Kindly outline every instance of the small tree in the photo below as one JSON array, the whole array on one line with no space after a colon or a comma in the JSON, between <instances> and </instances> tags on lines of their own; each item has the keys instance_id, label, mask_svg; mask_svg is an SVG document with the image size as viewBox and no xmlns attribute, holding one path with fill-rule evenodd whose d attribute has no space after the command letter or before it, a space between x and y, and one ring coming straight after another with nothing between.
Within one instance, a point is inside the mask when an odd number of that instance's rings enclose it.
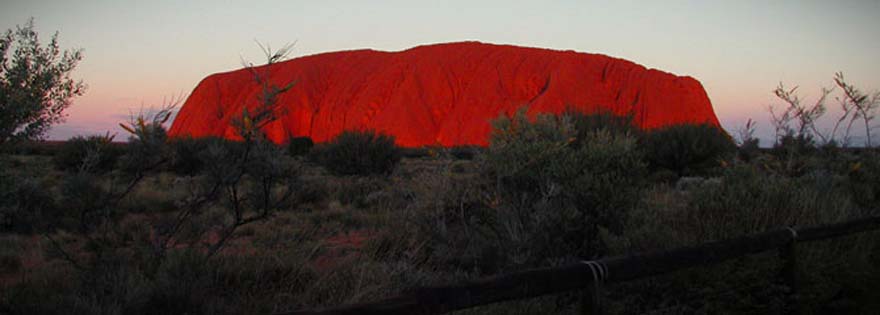
<instances>
[{"instance_id":1,"label":"small tree","mask_svg":"<svg viewBox=\"0 0 880 315\"><path fill-rule=\"evenodd\" d=\"M847 126L846 133L846 138L845 143L848 140L850 128L856 119L861 119L864 124L865 134L866 139L865 146L872 147L871 132L874 126L871 126L871 122L876 116L877 109L880 108L880 92L875 92L870 95L860 91L852 85L846 82L842 72L837 72L834 79L836 85L842 89L844 94L842 98L838 99L846 114L854 112ZM842 121L847 116L844 116L838 121Z\"/></svg>"},{"instance_id":2,"label":"small tree","mask_svg":"<svg viewBox=\"0 0 880 315\"><path fill-rule=\"evenodd\" d=\"M871 125L880 106L880 91L869 94L861 91L845 81L842 72L837 72L834 78L835 85L842 90L842 96L835 97L840 106L840 115L834 122L831 130L823 133L817 127L817 122L826 112L826 99L833 92L834 88L822 88L820 96L813 105L804 105L796 92L797 88L787 89L781 84L772 92L784 103L781 111L770 105L771 122L776 130L776 146L780 145L786 141L790 142L795 141L805 146L815 146L814 140L819 140L821 145L840 145L847 147L850 143L853 124L860 121L864 124L865 142L866 147L872 147L871 132L875 126Z\"/></svg>"},{"instance_id":3,"label":"small tree","mask_svg":"<svg viewBox=\"0 0 880 315\"><path fill-rule=\"evenodd\" d=\"M0 38L0 146L13 140L20 139L39 139L47 132L50 126L63 121L65 117L64 110L69 107L73 98L84 93L85 85L80 81L76 81L70 78L71 73L82 58L81 50L66 50L62 52L59 47L57 31L46 47L40 44L38 35L34 28L32 18L23 26L16 26L15 30L7 30Z\"/></svg>"}]
</instances>

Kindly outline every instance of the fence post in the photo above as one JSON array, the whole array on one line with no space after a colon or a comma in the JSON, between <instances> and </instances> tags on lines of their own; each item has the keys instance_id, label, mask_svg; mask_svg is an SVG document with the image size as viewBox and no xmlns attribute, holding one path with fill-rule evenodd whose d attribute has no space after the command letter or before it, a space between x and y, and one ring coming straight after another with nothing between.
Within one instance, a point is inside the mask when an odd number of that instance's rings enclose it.
<instances>
[{"instance_id":1,"label":"fence post","mask_svg":"<svg viewBox=\"0 0 880 315\"><path fill-rule=\"evenodd\" d=\"M581 305L581 315L597 315L602 314L602 309L600 303L600 292L596 289L592 287L588 287L583 290Z\"/></svg>"},{"instance_id":2,"label":"fence post","mask_svg":"<svg viewBox=\"0 0 880 315\"><path fill-rule=\"evenodd\" d=\"M781 271L781 275L784 282L789 288L788 297L788 304L793 307L787 308L787 314L800 314L800 307L798 301L798 285L799 287L797 256L796 246L797 240L797 231L790 227L786 227L792 234L792 238L790 242L784 246L780 248L780 258L782 259L783 265Z\"/></svg>"},{"instance_id":3,"label":"fence post","mask_svg":"<svg viewBox=\"0 0 880 315\"><path fill-rule=\"evenodd\" d=\"M608 275L608 268L604 263L596 261L582 261L582 263L586 265L591 269L592 281L592 286L587 286L583 291L581 305L581 314L585 315L590 314L595 315L599 315L603 314L601 303L601 287Z\"/></svg>"}]
</instances>

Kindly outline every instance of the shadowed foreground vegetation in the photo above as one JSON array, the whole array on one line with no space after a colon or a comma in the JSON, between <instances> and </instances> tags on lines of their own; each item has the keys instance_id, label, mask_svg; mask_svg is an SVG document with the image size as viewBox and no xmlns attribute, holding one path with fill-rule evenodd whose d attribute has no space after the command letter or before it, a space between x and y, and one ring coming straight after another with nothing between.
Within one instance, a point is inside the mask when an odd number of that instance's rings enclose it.
<instances>
[{"instance_id":1,"label":"shadowed foreground vegetation","mask_svg":"<svg viewBox=\"0 0 880 315\"><path fill-rule=\"evenodd\" d=\"M80 138L49 148L20 147L5 153L0 161L0 313L25 314L261 314L382 299L415 286L449 283L529 268L552 266L630 252L666 249L735 237L783 226L806 226L880 214L880 155L875 149L852 149L787 140L768 150L746 145L737 146L727 134L711 126L683 125L647 132L627 127L628 119L604 115L546 115L530 120L520 113L496 120L489 148L430 148L415 150L394 148L393 138L371 132L348 132L326 145L300 139L286 146L272 145L242 121L242 141L232 142L220 139L166 139L162 118L131 123L132 135L128 145L112 144L106 136ZM806 313L869 314L877 313L878 253L876 232L798 247L804 282L794 300L778 275L781 264L772 252L716 265L607 287L603 301L610 314L776 314L801 306ZM570 293L467 310L463 314L577 314L579 294Z\"/></svg>"}]
</instances>

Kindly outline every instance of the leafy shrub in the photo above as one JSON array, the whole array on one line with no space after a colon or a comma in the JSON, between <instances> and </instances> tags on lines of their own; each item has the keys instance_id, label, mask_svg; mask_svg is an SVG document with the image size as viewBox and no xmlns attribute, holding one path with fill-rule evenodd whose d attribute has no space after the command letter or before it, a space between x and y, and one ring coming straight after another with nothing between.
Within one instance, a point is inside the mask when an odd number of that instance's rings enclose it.
<instances>
[{"instance_id":1,"label":"leafy shrub","mask_svg":"<svg viewBox=\"0 0 880 315\"><path fill-rule=\"evenodd\" d=\"M73 80L70 75L82 58L82 50L62 50L58 44L57 32L45 46L40 44L38 33L34 28L33 18L25 24L8 30L0 34L0 100L0 149L10 142L25 139L40 139L52 125L62 122L66 116L64 112L72 103L72 99L83 94L86 88L84 82Z\"/></svg>"},{"instance_id":2,"label":"leafy shrub","mask_svg":"<svg viewBox=\"0 0 880 315\"><path fill-rule=\"evenodd\" d=\"M395 146L394 137L370 131L347 131L340 134L332 140L316 150L314 160L331 172L338 175L357 175L390 174L398 164L401 158L400 150Z\"/></svg>"},{"instance_id":3,"label":"leafy shrub","mask_svg":"<svg viewBox=\"0 0 880 315\"><path fill-rule=\"evenodd\" d=\"M70 139L64 143L54 157L53 162L59 170L68 171L78 171L98 173L102 173L107 172L113 169L122 151L119 146L112 143L114 137L109 135L93 135L88 137L78 136Z\"/></svg>"},{"instance_id":4,"label":"leafy shrub","mask_svg":"<svg viewBox=\"0 0 880 315\"><path fill-rule=\"evenodd\" d=\"M512 247L505 250L515 264L535 264L550 258L559 259L600 255L605 249L598 237L599 230L606 229L619 234L627 213L638 201L645 173L645 166L635 138L627 133L615 133L606 129L587 132L577 139L571 117L540 115L532 123L521 110L513 118L503 117L495 121L489 147L481 162L486 172L496 184L497 192L503 201L497 208L498 228Z\"/></svg>"},{"instance_id":5,"label":"leafy shrub","mask_svg":"<svg viewBox=\"0 0 880 315\"><path fill-rule=\"evenodd\" d=\"M291 156L303 156L309 153L314 145L314 143L311 138L307 137L291 137L287 145L287 153Z\"/></svg>"},{"instance_id":6,"label":"leafy shrub","mask_svg":"<svg viewBox=\"0 0 880 315\"><path fill-rule=\"evenodd\" d=\"M644 145L646 149L648 162L653 169L668 169L676 172L680 175L694 175L701 174L713 167L718 166L719 162L732 156L736 149L735 143L722 129L706 124L681 124L662 128L648 132L644 139Z\"/></svg>"}]
</instances>

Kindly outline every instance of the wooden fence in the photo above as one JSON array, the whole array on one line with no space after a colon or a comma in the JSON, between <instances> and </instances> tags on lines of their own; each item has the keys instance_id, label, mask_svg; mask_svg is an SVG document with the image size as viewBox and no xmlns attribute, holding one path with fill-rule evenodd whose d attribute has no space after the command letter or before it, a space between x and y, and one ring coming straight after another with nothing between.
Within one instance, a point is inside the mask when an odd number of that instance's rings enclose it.
<instances>
[{"instance_id":1,"label":"wooden fence","mask_svg":"<svg viewBox=\"0 0 880 315\"><path fill-rule=\"evenodd\" d=\"M823 240L856 233L880 229L880 217L871 217L842 223L802 228L783 228L743 237L664 251L646 252L582 262L560 267L533 269L454 285L416 288L401 295L374 302L323 309L297 311L283 314L309 315L352 314L440 314L505 301L532 298L544 295L575 290L585 290L584 313L600 313L599 289L601 284L620 282L654 276L692 267L714 264L747 255L778 249L784 261L782 277L794 291L797 287L797 264L795 252L797 243Z\"/></svg>"}]
</instances>

